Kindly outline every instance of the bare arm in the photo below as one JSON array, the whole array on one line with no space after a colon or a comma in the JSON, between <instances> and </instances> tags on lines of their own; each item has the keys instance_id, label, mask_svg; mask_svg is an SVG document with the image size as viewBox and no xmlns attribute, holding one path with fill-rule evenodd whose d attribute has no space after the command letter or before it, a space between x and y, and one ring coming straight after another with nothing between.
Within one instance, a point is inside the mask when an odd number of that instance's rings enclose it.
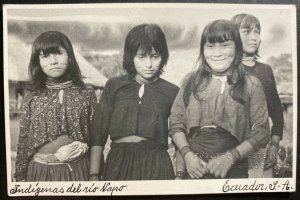
<instances>
[{"instance_id":1,"label":"bare arm","mask_svg":"<svg viewBox=\"0 0 300 200\"><path fill-rule=\"evenodd\" d=\"M90 176L89 180L92 181L99 180L99 172L101 165L105 164L103 163L101 163L103 151L104 148L101 146L92 146L90 154L90 167L89 172Z\"/></svg>"}]
</instances>

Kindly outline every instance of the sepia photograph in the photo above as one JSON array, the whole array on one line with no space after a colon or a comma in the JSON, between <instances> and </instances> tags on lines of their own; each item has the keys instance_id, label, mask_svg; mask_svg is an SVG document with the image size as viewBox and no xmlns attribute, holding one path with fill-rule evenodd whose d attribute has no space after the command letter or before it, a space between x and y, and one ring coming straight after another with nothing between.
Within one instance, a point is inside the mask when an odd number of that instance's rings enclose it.
<instances>
[{"instance_id":1,"label":"sepia photograph","mask_svg":"<svg viewBox=\"0 0 300 200\"><path fill-rule=\"evenodd\" d=\"M7 195L12 196L100 196L190 194L240 193L273 192L296 192L297 126L297 48L296 5L230 4L196 3L94 3L90 4L3 4L4 72L5 133L7 178Z\"/></svg>"}]
</instances>

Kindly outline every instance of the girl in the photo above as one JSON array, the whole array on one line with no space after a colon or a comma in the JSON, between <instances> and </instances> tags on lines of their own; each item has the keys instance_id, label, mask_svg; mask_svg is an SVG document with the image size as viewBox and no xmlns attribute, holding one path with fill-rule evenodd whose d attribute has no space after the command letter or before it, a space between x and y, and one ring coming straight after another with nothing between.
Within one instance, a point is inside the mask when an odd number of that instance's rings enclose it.
<instances>
[{"instance_id":1,"label":"girl","mask_svg":"<svg viewBox=\"0 0 300 200\"><path fill-rule=\"evenodd\" d=\"M89 162L87 152L88 148L90 125L96 99L94 91L86 88L81 80L81 73L73 52L73 48L69 39L63 33L55 31L50 31L43 33L36 38L33 44L29 68L29 72L32 80L31 89L33 90L28 93L24 101L24 112L20 124L19 142L17 151L16 168L15 177L17 181L83 181L88 179Z\"/></svg>"},{"instance_id":2,"label":"girl","mask_svg":"<svg viewBox=\"0 0 300 200\"><path fill-rule=\"evenodd\" d=\"M248 14L238 14L230 20L238 27L240 34L243 46L243 57L242 61L243 67L247 73L258 78L261 82L263 87L267 102L268 110L273 125L271 131L271 142L269 147L268 147L266 159L264 166L265 169L269 169L276 164L276 160L279 148L279 143L282 138L283 132L283 126L284 122L283 117L283 111L280 99L277 90L274 75L272 69L269 65L264 64L257 61L258 54L258 50L261 42L260 37L261 28L259 20L255 16Z\"/></svg>"},{"instance_id":3,"label":"girl","mask_svg":"<svg viewBox=\"0 0 300 200\"><path fill-rule=\"evenodd\" d=\"M205 28L202 34L200 46L199 66L197 70L188 75L175 100L171 112L169 133L180 152L179 158L184 158L185 164L178 159L177 166L177 178L248 178L248 171L247 156L253 151L266 145L269 140L269 132L268 115L265 97L260 83L256 78L249 76L245 76L240 66L242 55L242 45L238 30L229 20L217 20L208 24ZM188 173L186 175L185 166Z\"/></svg>"},{"instance_id":4,"label":"girl","mask_svg":"<svg viewBox=\"0 0 300 200\"><path fill-rule=\"evenodd\" d=\"M172 163L167 151L168 143L168 119L173 101L178 91L176 86L160 78L168 59L168 50L165 37L160 27L154 24L144 24L134 27L126 36L123 61L123 66L129 75L114 78L108 81L102 94L99 105L96 109L92 127L93 133L92 142L91 157L90 180L98 180L99 176L99 167L104 164L100 162L103 150L109 134L112 141L111 149L107 157L107 161L104 169L103 180L134 180L173 179L174 175Z\"/></svg>"}]
</instances>

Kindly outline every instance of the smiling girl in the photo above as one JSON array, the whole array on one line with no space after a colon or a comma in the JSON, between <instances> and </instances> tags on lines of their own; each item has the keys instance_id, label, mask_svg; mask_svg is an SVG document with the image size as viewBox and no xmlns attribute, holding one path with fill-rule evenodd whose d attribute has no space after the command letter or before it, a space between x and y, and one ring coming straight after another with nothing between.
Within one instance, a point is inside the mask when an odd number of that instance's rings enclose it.
<instances>
[{"instance_id":1,"label":"smiling girl","mask_svg":"<svg viewBox=\"0 0 300 200\"><path fill-rule=\"evenodd\" d=\"M55 31L49 31L43 33L37 37L33 43L32 51L29 66L29 71L31 79L30 91L25 98L24 103L24 113L21 118L16 163L16 171L15 175L16 181L83 181L88 180L89 161L87 152L89 139L90 124L96 101L96 97L93 90L87 89L81 80L81 75L80 70L74 55L73 48L69 39L63 33Z\"/></svg>"},{"instance_id":2,"label":"smiling girl","mask_svg":"<svg viewBox=\"0 0 300 200\"><path fill-rule=\"evenodd\" d=\"M99 180L99 169L103 163L101 163L102 152L109 135L112 141L111 145L111 149L108 155L102 179L105 180L142 180L173 179L174 175L173 168L170 157L167 151L168 145L168 119L172 104L178 91L178 87L160 78L169 56L165 37L160 27L154 24L142 24L131 29L126 38L125 42L123 62L123 66L129 75L114 78L108 81L102 94L99 104L96 109L92 127L93 133L92 142L91 157L90 180Z\"/></svg>"},{"instance_id":3,"label":"smiling girl","mask_svg":"<svg viewBox=\"0 0 300 200\"><path fill-rule=\"evenodd\" d=\"M247 156L252 152L266 145L269 140L269 128L267 106L263 90L259 81L255 78L244 74L240 65L242 57L242 43L237 29L229 20L217 20L208 24L205 28L202 34L200 46L200 52L198 69L187 76L175 100L171 111L169 133L177 147L180 153L177 153L177 179L188 178L248 178L248 169Z\"/></svg>"}]
</instances>

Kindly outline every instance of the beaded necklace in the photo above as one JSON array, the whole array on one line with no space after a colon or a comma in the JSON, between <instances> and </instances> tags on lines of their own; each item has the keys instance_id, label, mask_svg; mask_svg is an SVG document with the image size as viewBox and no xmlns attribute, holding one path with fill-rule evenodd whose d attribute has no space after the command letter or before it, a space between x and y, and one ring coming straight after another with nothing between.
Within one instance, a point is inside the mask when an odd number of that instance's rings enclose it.
<instances>
[{"instance_id":1,"label":"beaded necklace","mask_svg":"<svg viewBox=\"0 0 300 200\"><path fill-rule=\"evenodd\" d=\"M63 82L59 82L52 80L47 79L45 83L45 84L48 89L60 90L71 87L72 86L72 82L71 80Z\"/></svg>"}]
</instances>

